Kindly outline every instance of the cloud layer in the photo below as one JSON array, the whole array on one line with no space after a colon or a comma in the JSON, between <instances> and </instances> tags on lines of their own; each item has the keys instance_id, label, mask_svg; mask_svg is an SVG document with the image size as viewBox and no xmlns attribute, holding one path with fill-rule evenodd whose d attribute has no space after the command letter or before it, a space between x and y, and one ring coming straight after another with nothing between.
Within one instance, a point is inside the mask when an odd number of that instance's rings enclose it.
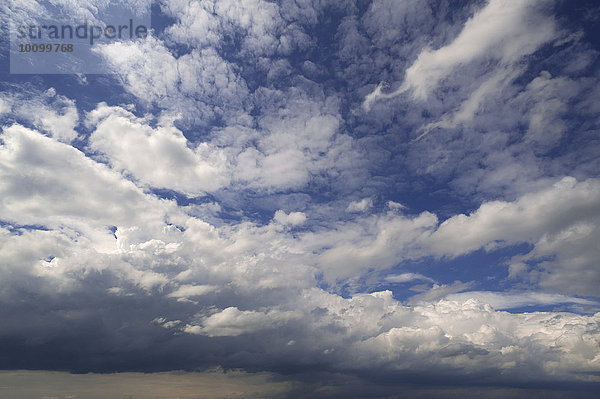
<instances>
[{"instance_id":1,"label":"cloud layer","mask_svg":"<svg viewBox=\"0 0 600 399\"><path fill-rule=\"evenodd\" d=\"M551 1L466 1L459 5L441 1L253 1L249 2L166 0L156 4L160 22L149 40L98 45L95 49L116 75L60 78L3 76L0 106L0 367L9 370L30 369L101 373L195 371L191 375L155 374L166 382L216 376L226 384L246 386L245 397L389 397L421 387L423 397L439 397L442 388L456 397L477 393L518 398L535 392L557 398L573 387L581 397L591 397L600 382L600 250L600 185L597 51L586 28L572 26L576 11ZM91 4L62 3L75 14L88 12ZM110 378L136 382L139 375L126 373ZM95 386L98 375L90 375L86 385ZM213 397L234 393L215 389ZM33 378L20 371L16 379ZM50 379L76 378L50 374Z\"/></svg>"}]
</instances>

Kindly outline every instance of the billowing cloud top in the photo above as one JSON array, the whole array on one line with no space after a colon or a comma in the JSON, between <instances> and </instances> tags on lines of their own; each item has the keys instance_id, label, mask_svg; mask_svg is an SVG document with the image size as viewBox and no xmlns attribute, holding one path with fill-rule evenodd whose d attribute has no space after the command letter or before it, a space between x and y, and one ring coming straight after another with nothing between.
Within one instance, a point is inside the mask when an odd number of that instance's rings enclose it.
<instances>
[{"instance_id":1,"label":"billowing cloud top","mask_svg":"<svg viewBox=\"0 0 600 399\"><path fill-rule=\"evenodd\" d=\"M566 389L573 386L583 397L600 388L600 125L597 21L600 9L550 1L312 1L161 0L153 7L155 27L147 40L107 42L92 49L115 75L2 75L0 99L0 368L109 372L233 369L286 375L295 384L277 386L278 397L295 397L300 380L308 386L329 377L388 386L359 397L393 397L399 384ZM93 12L94 2L55 2L73 16ZM2 21L36 15L17 5L3 8ZM340 388L314 389L312 396L352 395Z\"/></svg>"}]
</instances>

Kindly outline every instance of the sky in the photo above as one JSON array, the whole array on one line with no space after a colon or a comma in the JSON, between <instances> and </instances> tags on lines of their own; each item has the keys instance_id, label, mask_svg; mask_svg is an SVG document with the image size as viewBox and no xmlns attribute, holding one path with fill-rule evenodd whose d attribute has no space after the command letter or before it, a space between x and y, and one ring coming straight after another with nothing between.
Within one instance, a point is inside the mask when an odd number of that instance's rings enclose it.
<instances>
[{"instance_id":1,"label":"sky","mask_svg":"<svg viewBox=\"0 0 600 399\"><path fill-rule=\"evenodd\" d=\"M593 398L600 390L600 4L592 0L162 0L0 1L0 394L16 398L371 398L499 397ZM148 25L148 36L74 43L75 52L20 53L14 27L88 22L105 28L114 18L131 18Z\"/></svg>"}]
</instances>

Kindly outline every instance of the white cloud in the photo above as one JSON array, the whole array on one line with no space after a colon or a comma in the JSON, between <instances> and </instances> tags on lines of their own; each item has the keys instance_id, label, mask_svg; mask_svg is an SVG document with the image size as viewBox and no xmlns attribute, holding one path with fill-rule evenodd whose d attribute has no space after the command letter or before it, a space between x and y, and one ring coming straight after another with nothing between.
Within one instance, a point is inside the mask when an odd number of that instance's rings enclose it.
<instances>
[{"instance_id":1,"label":"white cloud","mask_svg":"<svg viewBox=\"0 0 600 399\"><path fill-rule=\"evenodd\" d=\"M465 302L470 299L474 299L479 302L488 304L495 309L511 309L528 306L545 305L574 304L592 306L599 310L600 303L594 301L580 298L556 294L549 294L537 292L497 292L475 291L470 291L466 292L450 294L444 298L451 301Z\"/></svg>"},{"instance_id":2,"label":"white cloud","mask_svg":"<svg viewBox=\"0 0 600 399\"><path fill-rule=\"evenodd\" d=\"M498 71L496 71L488 78L475 90L470 95L468 99L464 101L456 111L444 115L440 121L428 124L420 129L423 133L414 140L418 140L428 134L432 129L439 128L447 129L457 127L458 125L471 123L473 120L482 109L488 97L498 96L498 93L524 70L517 68L513 70L502 68Z\"/></svg>"},{"instance_id":3,"label":"white cloud","mask_svg":"<svg viewBox=\"0 0 600 399\"><path fill-rule=\"evenodd\" d=\"M305 161L305 156L299 149L287 149L271 154L265 155L254 148L250 148L243 151L237 158L237 168L234 175L243 182L248 182L250 187L258 188L263 187L274 191L278 190L295 189L305 186L308 182L310 177L309 172L309 166Z\"/></svg>"},{"instance_id":4,"label":"white cloud","mask_svg":"<svg viewBox=\"0 0 600 399\"><path fill-rule=\"evenodd\" d=\"M170 297L181 299L186 299L192 297L200 296L208 294L218 289L218 287L211 285L182 285L168 295Z\"/></svg>"},{"instance_id":5,"label":"white cloud","mask_svg":"<svg viewBox=\"0 0 600 399\"><path fill-rule=\"evenodd\" d=\"M261 0L251 0L243 2L239 2L234 0L224 0L216 3L214 9L216 14L222 17L226 21L244 30L245 36L243 40L245 49L254 54L272 54L276 48L278 43L277 38L278 31L282 29L284 22L280 16L277 4Z\"/></svg>"},{"instance_id":6,"label":"white cloud","mask_svg":"<svg viewBox=\"0 0 600 399\"><path fill-rule=\"evenodd\" d=\"M395 210L405 209L406 207L406 206L400 203L393 201L388 201L386 204L390 209Z\"/></svg>"},{"instance_id":7,"label":"white cloud","mask_svg":"<svg viewBox=\"0 0 600 399\"><path fill-rule=\"evenodd\" d=\"M214 140L222 145L230 145L235 160L234 179L240 186L255 190L271 192L291 190L300 190L316 178L327 179L338 179L343 175L349 177L344 180L344 184L351 186L359 173L354 173L365 161L354 147L354 142L350 136L339 131L340 119L338 99L334 97L312 98L300 90L293 89L286 92L265 92L264 113L258 119L259 129L252 131L237 130L218 132L219 138ZM279 100L269 104L271 97L275 97ZM278 101L286 103L282 108Z\"/></svg>"},{"instance_id":8,"label":"white cloud","mask_svg":"<svg viewBox=\"0 0 600 399\"><path fill-rule=\"evenodd\" d=\"M493 59L499 61L500 65L511 65L522 57L535 51L543 44L555 38L557 34L554 20L538 14L540 2L528 1L490 0L488 4L467 21L461 32L451 43L436 50L426 49L421 52L416 60L406 71L405 80L397 90L389 93L383 93L381 84L371 93L366 96L363 106L368 111L374 102L380 99L392 98L410 90L416 100L425 100L430 93L437 88L441 81L458 68L480 59Z\"/></svg>"},{"instance_id":9,"label":"white cloud","mask_svg":"<svg viewBox=\"0 0 600 399\"><path fill-rule=\"evenodd\" d=\"M434 282L434 280L419 273L403 273L399 274L389 275L385 277L385 281L392 283L405 283L415 281L421 281Z\"/></svg>"},{"instance_id":10,"label":"white cloud","mask_svg":"<svg viewBox=\"0 0 600 399\"><path fill-rule=\"evenodd\" d=\"M11 110L11 106L6 99L0 98L0 116L1 116L7 113Z\"/></svg>"},{"instance_id":11,"label":"white cloud","mask_svg":"<svg viewBox=\"0 0 600 399\"><path fill-rule=\"evenodd\" d=\"M339 98L323 96L314 98L297 88L284 91L256 90L255 97L265 96L265 101L261 103L262 113L253 120L246 111L249 94L245 82L238 75L234 66L221 58L214 49L195 50L176 59L158 39L150 39L142 43L116 43L99 48L101 53L123 75L125 87L142 101L154 102L172 113L180 113L185 121L204 126L216 117L223 118L228 126L222 129L218 128L201 144L194 140L198 150L215 155L211 157L212 161L229 169L216 178L214 173L194 181L200 186L202 181L213 189L227 185L228 178L236 188L245 188L270 192L301 189L317 176L338 178L343 173L348 174L347 184L353 181L349 166L358 169L363 161L355 148L351 137L339 131L340 125ZM171 179L167 173L159 179L162 185ZM118 150L108 145L101 150L106 153ZM126 157L118 155L124 164ZM215 146L226 147L218 151ZM159 177L152 174L154 181ZM254 123L258 126L250 128Z\"/></svg>"},{"instance_id":12,"label":"white cloud","mask_svg":"<svg viewBox=\"0 0 600 399\"><path fill-rule=\"evenodd\" d=\"M166 33L170 39L180 43L190 44L196 47L202 47L210 45L217 45L221 40L219 32L220 26L220 22L214 14L214 3L205 1L167 1L161 2L161 7L164 13L177 17L177 23L166 28Z\"/></svg>"},{"instance_id":13,"label":"white cloud","mask_svg":"<svg viewBox=\"0 0 600 399\"><path fill-rule=\"evenodd\" d=\"M160 200L144 193L137 187L106 167L91 160L75 148L18 125L4 129L1 136L3 144L0 148L0 196L4 199L0 204L0 220L16 225L20 235L9 234L4 237L8 246L14 248L4 259L12 275L17 272L17 264L26 273L46 278L58 292L76 290L88 275L103 271L113 273L124 280L145 289L163 285L168 281L165 275L150 270L149 261L138 255L142 251L147 251L158 260L174 250L168 241L180 232L164 223L166 218L176 223L185 220L173 202ZM35 240L48 243L42 251L33 251ZM120 251L129 251L131 258L120 259ZM26 233L27 229L17 226L40 226L36 230ZM18 251L32 255L23 260ZM110 227L116 226L116 239Z\"/></svg>"},{"instance_id":14,"label":"white cloud","mask_svg":"<svg viewBox=\"0 0 600 399\"><path fill-rule=\"evenodd\" d=\"M218 118L224 118L231 123L249 122L245 109L245 102L248 95L248 89L243 79L237 74L234 66L221 58L212 47L194 51L176 58L161 40L150 37L142 42L119 42L98 46L95 50L106 62L110 68L118 72L122 78L125 88L138 98L141 103L155 104L174 113L180 113L187 122L192 124L206 126Z\"/></svg>"},{"instance_id":15,"label":"white cloud","mask_svg":"<svg viewBox=\"0 0 600 399\"><path fill-rule=\"evenodd\" d=\"M296 20L301 19L302 24L307 22L303 13L314 13L314 9L309 6L299 7L295 4L284 3L279 4L261 0L250 0L242 2L226 0L214 1L189 1L169 0L162 3L163 10L177 19L177 23L167 28L166 32L168 40L187 44L197 48L201 48L209 46L220 47L226 38L237 35L241 38L241 55L248 57L258 57L273 56L277 54L288 54L296 48L305 48L310 45L310 39Z\"/></svg>"},{"instance_id":16,"label":"white cloud","mask_svg":"<svg viewBox=\"0 0 600 399\"><path fill-rule=\"evenodd\" d=\"M451 294L458 292L464 291L473 286L473 282L465 282L455 281L454 283L448 284L435 284L429 289L410 298L411 303L433 302L444 298Z\"/></svg>"},{"instance_id":17,"label":"white cloud","mask_svg":"<svg viewBox=\"0 0 600 399\"><path fill-rule=\"evenodd\" d=\"M34 275L46 286L37 295L55 295L84 289L86 283L98 286L101 273L117 277L105 282L107 289L121 285L104 295L124 297L131 295L154 310L150 312L163 331L173 331L173 339L182 332L209 337L252 337L259 351L267 344L271 353L281 357L291 349L317 360L327 355L331 370L374 368L388 372L445 370L449 373L481 372L482 366L492 374L502 371L516 378L525 370L532 371L534 379L543 380L558 378L594 379L599 366L589 354L597 354L597 331L592 328L600 316L581 316L563 313L542 313L518 315L495 311L482 301L499 302L493 295L481 293L479 301L460 297L439 301L441 297L469 288L468 282L436 287L418 298L420 304L407 306L394 299L390 291L342 297L315 287L315 268L302 266L312 261L332 279L358 275L370 267L381 268L391 267L400 260L427 254L418 246L437 226L436 216L426 213L411 217L393 214L359 217L356 221L339 223L295 239L272 225L258 226L247 222L218 228L200 220L179 215L172 208L160 214L159 222L133 211L120 216L118 192L127 189L136 200L125 201L151 213L160 204L107 168L86 158L80 152L33 131L15 126L4 130L1 163L5 177L17 161L20 169L35 174L32 162L41 162L42 168L61 173L59 194L79 187L78 179L60 168L71 165L89 181L100 181L107 191L98 193L109 213L104 216L94 216L93 208L85 210L90 218L87 223L98 229L119 215L116 243L112 252L91 251L87 230L74 241L59 230L59 226L74 224L75 202L63 200L45 213L31 213L32 207L16 210L21 219L30 214L30 223L45 221L55 230L27 232L17 236L2 228L0 256L10 265L10 274L4 268L5 284ZM578 183L567 179L556 186L507 207L524 208L544 203L543 198L559 196L565 204L586 199L595 187L594 181ZM170 306L179 306L177 320L166 321L162 298L178 298ZM183 231L162 223L164 216L178 219ZM394 281L429 278L415 273L395 276ZM217 296L230 304L216 311L210 309ZM59 199L50 190L38 193L46 201ZM189 308L188 297L208 311L196 314L198 307ZM138 295L131 284L154 295ZM80 186L81 193L101 188ZM25 146L29 157L22 157L19 149ZM63 284L51 284L52 278L60 278ZM138 305L124 312L141 312ZM38 260L56 257L42 265ZM35 151L36 145L43 146L44 152ZM9 200L3 206L15 209ZM305 256L316 248L317 254Z\"/></svg>"},{"instance_id":18,"label":"white cloud","mask_svg":"<svg viewBox=\"0 0 600 399\"><path fill-rule=\"evenodd\" d=\"M527 104L533 104L527 115L529 128L523 140L533 144L538 152L542 152L557 145L567 129L567 124L562 118L568 111L568 102L578 94L579 88L577 82L565 77L552 77L548 71L542 71L539 76L534 79L527 85L526 90L515 100Z\"/></svg>"},{"instance_id":19,"label":"white cloud","mask_svg":"<svg viewBox=\"0 0 600 399\"><path fill-rule=\"evenodd\" d=\"M207 191L214 191L228 184L227 159L223 151L206 143L200 143L192 149L181 131L173 126L173 121L164 117L155 129L148 126L147 121L136 117L131 113L119 107L109 107L102 103L87 116L87 125L95 129L89 140L90 148L106 155L111 166L115 169L132 175L142 183L153 187L173 189L195 197Z\"/></svg>"},{"instance_id":20,"label":"white cloud","mask_svg":"<svg viewBox=\"0 0 600 399\"><path fill-rule=\"evenodd\" d=\"M565 314L546 313L514 314L499 312L480 302L472 299L466 301L445 301L416 307L412 310L421 318L417 325L411 324L389 329L373 337L356 343L353 347L353 354L373 365L383 363L392 365L397 370L424 370L429 367L440 371L448 367L462 367L471 372L480 373L491 367L515 380L530 381L538 379L547 372L559 380L566 378L565 371L570 368L580 380L595 380L588 373L598 368L597 360L592 356L585 355L586 351L592 350L597 334L593 326L598 322L598 314L590 317ZM527 362L532 352L536 352L535 367ZM522 369L528 369L527 376L518 376ZM581 341L574 338L580 335Z\"/></svg>"},{"instance_id":21,"label":"white cloud","mask_svg":"<svg viewBox=\"0 0 600 399\"><path fill-rule=\"evenodd\" d=\"M75 129L79 123L79 114L76 107L75 101L57 93L55 89L51 87L44 92L33 91L28 93L20 93L8 92L4 94L4 98L0 98L0 114L6 114L10 113L12 117L16 117L31 123L37 128L45 132L58 141L69 143L76 138L78 134Z\"/></svg>"},{"instance_id":22,"label":"white cloud","mask_svg":"<svg viewBox=\"0 0 600 399\"><path fill-rule=\"evenodd\" d=\"M408 259L416 259L426 255L421 244L432 232L437 224L437 217L427 211L412 217L399 215L392 213L383 215L364 216L351 221L337 223L326 229L304 235L301 240L304 251L318 253L314 261L324 274L325 280L330 283L359 275L370 269L377 270L383 270L391 267Z\"/></svg>"},{"instance_id":23,"label":"white cloud","mask_svg":"<svg viewBox=\"0 0 600 399\"><path fill-rule=\"evenodd\" d=\"M513 257L510 262L510 272L509 277L521 279L534 284L538 284L543 289L552 292L597 296L599 292L600 274L595 266L600 256L600 250L596 244L600 238L600 229L597 214L584 221L576 221L559 232L544 234L536 243L532 251L524 255L518 255Z\"/></svg>"},{"instance_id":24,"label":"white cloud","mask_svg":"<svg viewBox=\"0 0 600 399\"><path fill-rule=\"evenodd\" d=\"M193 325L186 326L185 331L192 334L198 334L207 335L211 337L220 336L237 336L242 334L251 333L266 329L273 328L274 324L279 322L288 320L295 317L293 313L289 312L270 311L266 312L250 311L242 311L235 307L229 307L204 319L201 326Z\"/></svg>"},{"instance_id":25,"label":"white cloud","mask_svg":"<svg viewBox=\"0 0 600 399\"><path fill-rule=\"evenodd\" d=\"M305 214L301 212L291 212L288 214L281 210L277 210L274 216L274 220L279 223L283 225L289 225L296 226L301 225L305 223L307 219Z\"/></svg>"},{"instance_id":26,"label":"white cloud","mask_svg":"<svg viewBox=\"0 0 600 399\"><path fill-rule=\"evenodd\" d=\"M571 177L566 177L549 188L523 196L515 202L497 201L485 202L473 214L454 216L443 222L430 239L432 249L441 255L445 254L455 256L473 251L488 245L493 245L501 241L507 244L537 240L545 234L554 234L582 221L589 220L590 215L597 216L600 211L600 182L592 179L580 182Z\"/></svg>"},{"instance_id":27,"label":"white cloud","mask_svg":"<svg viewBox=\"0 0 600 399\"><path fill-rule=\"evenodd\" d=\"M347 212L363 212L369 209L373 206L373 202L371 198L365 198L359 201L354 201L350 203L346 209Z\"/></svg>"},{"instance_id":28,"label":"white cloud","mask_svg":"<svg viewBox=\"0 0 600 399\"><path fill-rule=\"evenodd\" d=\"M356 295L349 299L314 288L316 270L322 270L329 281L356 276L371 268L382 269L393 266L402 259L412 259L427 255L425 244L436 238L436 249L442 253L452 247L460 254L486 245L490 240L529 239L536 243L536 256L545 256L552 251L566 251L556 245L589 236L594 230L581 223L583 215L594 214L599 190L596 180L580 182L568 178L543 191L527 195L514 202L484 203L474 215L451 218L436 231L437 217L428 213L410 217L394 214L363 216L300 235L298 240L271 225L261 226L245 223L217 228L197 219L186 217L142 192L118 174L86 158L81 152L33 131L17 126L5 129L0 157L3 176L3 220L18 214L17 223L43 223L54 230L25 232L17 236L2 228L2 258L8 263L11 280L19 273L36 276L46 282L45 294L76 291L99 272L112 273L122 287L107 284L108 296L136 295L128 283L150 292L159 289L159 297L183 299L176 303L187 307L189 298L204 306L214 303L213 295L221 295L233 304L218 311L197 315L183 312L168 328L198 335L238 337L269 332L284 327L303 326L297 335L286 336L283 344L319 356L331 356L334 368L347 369L351 353L360 355L353 367L388 367L391 360L395 371L411 368L444 367L477 371L483 363L488 369L514 371L515 375L534 359L541 365L534 377L544 379L551 373L566 378L573 370L594 371L598 366L588 357L597 334L586 326L597 322L596 316L559 315L560 324L547 324L557 313L517 315L494 311L486 303L501 307L526 305L531 302L589 304L587 300L540 293L511 297L483 292L455 293L470 288L470 283L434 285L432 289L411 299L418 305L402 305L388 292ZM52 188L36 185L38 205L28 196L12 201L18 190L7 182L31 178L51 169L55 174ZM112 223L118 227L112 246L90 250L98 241L89 239ZM84 208L63 194L68 192L93 193L104 200L97 214L89 198ZM428 277L413 272L388 277L388 282L431 281ZM83 232L76 241L60 230L61 226L73 226ZM280 213L280 221L302 220L303 213ZM163 217L178 219L184 231L165 226ZM149 211L147 216L122 208L128 203ZM565 337L577 334L584 339L582 346ZM540 231L559 233L536 242ZM26 170L28 175L19 177L11 171ZM80 211L87 215L84 224L76 216ZM557 358L556 347L570 355ZM79 177L66 172L66 167L76 169ZM148 217L158 209L164 209L156 218ZM318 269L301 266L313 262ZM269 296L281 288L285 294ZM538 338L541 330L550 338ZM592 378L589 373L576 378ZM122 200L124 192L132 198Z\"/></svg>"},{"instance_id":29,"label":"white cloud","mask_svg":"<svg viewBox=\"0 0 600 399\"><path fill-rule=\"evenodd\" d=\"M35 116L35 122L38 127L51 133L54 138L67 144L77 137L77 133L75 129L79 122L79 118L77 110L73 101L62 98L64 105L58 114L54 109L43 108L36 110L33 107L28 110Z\"/></svg>"},{"instance_id":30,"label":"white cloud","mask_svg":"<svg viewBox=\"0 0 600 399\"><path fill-rule=\"evenodd\" d=\"M454 216L443 222L435 232L427 240L431 249L439 255L457 256L482 248L490 250L523 242L534 244L533 250L527 254L513 257L511 261L510 276L524 278L530 283L539 285L556 292L584 295L597 295L600 275L594 266L600 254L595 244L600 236L598 226L600 211L600 181L593 179L580 182L571 177L566 177L549 188L525 195L513 202L495 201L483 203L473 214Z\"/></svg>"},{"instance_id":31,"label":"white cloud","mask_svg":"<svg viewBox=\"0 0 600 399\"><path fill-rule=\"evenodd\" d=\"M132 225L157 222L162 225L164 212L174 204L165 201L160 201L145 196L142 191L116 173L86 157L82 152L68 145L57 142L37 132L18 125L3 129L2 136L3 144L0 148L0 190L3 200L0 206L0 219L26 225L35 224L51 227L68 226L72 228L83 228L87 225L92 226Z\"/></svg>"}]
</instances>

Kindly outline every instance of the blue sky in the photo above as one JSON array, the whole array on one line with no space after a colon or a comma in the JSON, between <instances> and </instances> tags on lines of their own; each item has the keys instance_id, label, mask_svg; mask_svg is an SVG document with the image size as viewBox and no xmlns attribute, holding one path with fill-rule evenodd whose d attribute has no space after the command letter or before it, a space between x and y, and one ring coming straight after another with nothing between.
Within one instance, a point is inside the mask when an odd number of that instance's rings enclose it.
<instances>
[{"instance_id":1,"label":"blue sky","mask_svg":"<svg viewBox=\"0 0 600 399\"><path fill-rule=\"evenodd\" d=\"M102 20L108 5L135 10L149 2L62 1L10 2L0 6L3 29L0 86L0 316L0 378L20 397L101 394L102 373L118 373L120 394L148 398L141 372L155 372L161 384L205 385L207 377L221 381L211 393L181 390L180 397L225 397L233 384L255 397L379 397L467 395L592 397L600 381L600 250L600 131L599 6L593 1L460 1L374 0L298 1L162 0L150 6L152 35L132 41L100 41L91 49L99 64L70 64L63 52L46 58L70 73L20 73L11 67L10 22ZM63 372L93 373L72 392L47 391L18 381L77 378ZM86 73L100 66L107 74Z\"/></svg>"}]
</instances>

